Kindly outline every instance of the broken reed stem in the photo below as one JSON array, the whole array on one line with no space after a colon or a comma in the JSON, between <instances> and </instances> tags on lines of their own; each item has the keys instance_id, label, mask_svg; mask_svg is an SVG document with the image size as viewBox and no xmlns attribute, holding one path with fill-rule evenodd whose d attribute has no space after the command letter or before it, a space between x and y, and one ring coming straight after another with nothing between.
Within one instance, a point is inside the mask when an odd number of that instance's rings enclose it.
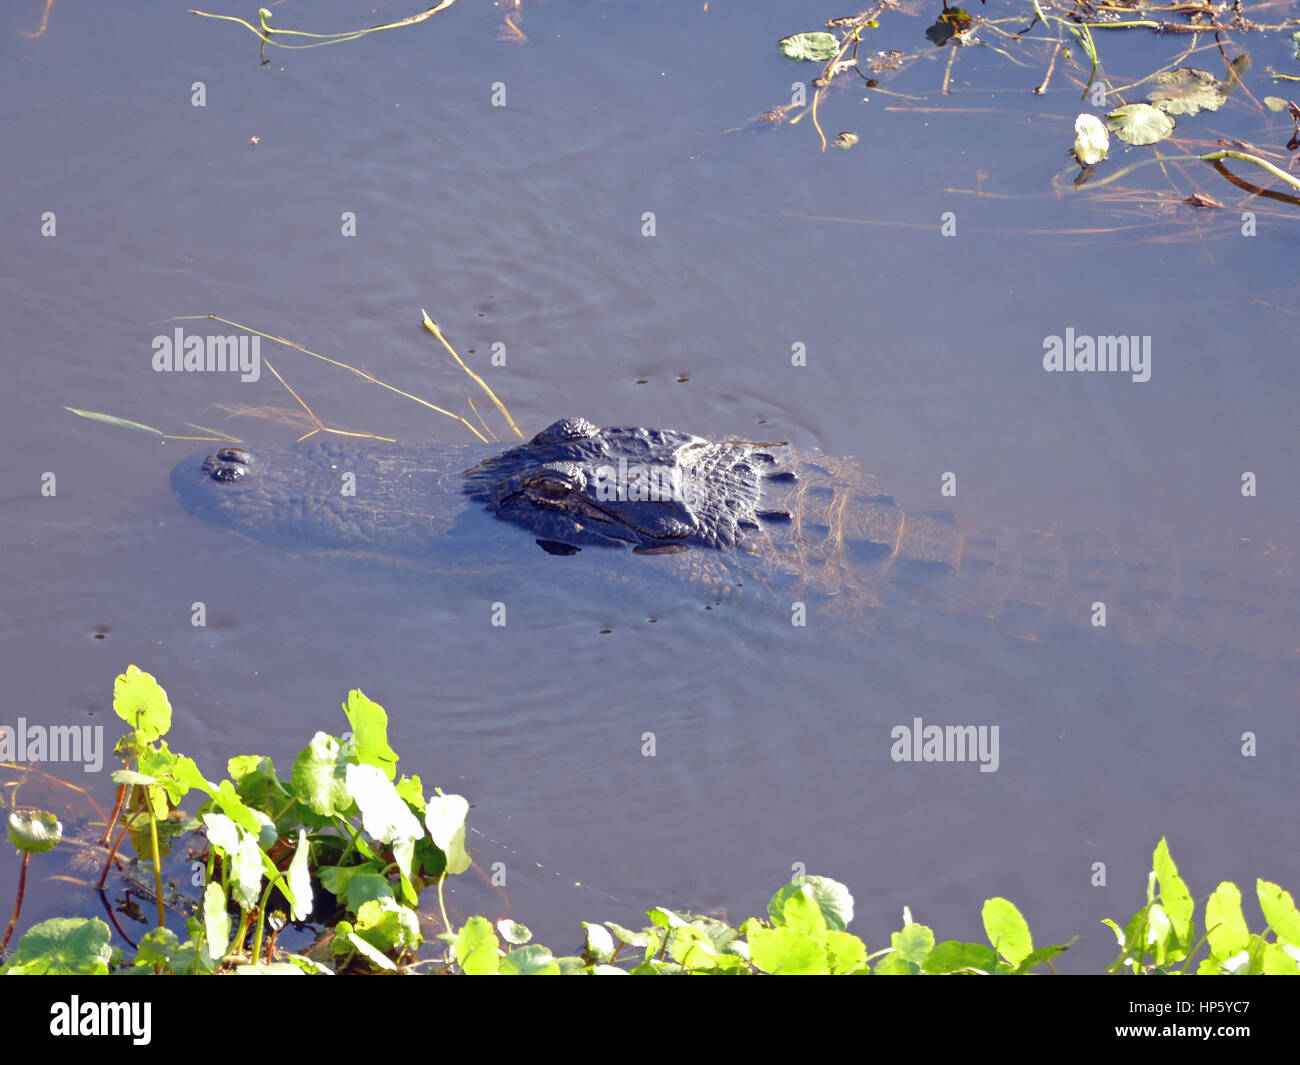
<instances>
[{"instance_id":1,"label":"broken reed stem","mask_svg":"<svg viewBox=\"0 0 1300 1065\"><path fill-rule=\"evenodd\" d=\"M420 404L436 412L460 422L482 442L491 442L464 417L387 383L362 370L348 364L311 351L301 345L282 337L278 337L227 319L215 314L210 314L205 316L180 316L183 317L205 317L263 337L277 343L293 348L320 360L353 373L372 383Z\"/></svg>"},{"instance_id":2,"label":"broken reed stem","mask_svg":"<svg viewBox=\"0 0 1300 1065\"><path fill-rule=\"evenodd\" d=\"M425 310L421 309L423 324L443 345L467 374L474 380L491 400L520 439L525 439L524 435L505 406L494 393L482 377L468 367L456 351L445 338L441 331Z\"/></svg>"}]
</instances>

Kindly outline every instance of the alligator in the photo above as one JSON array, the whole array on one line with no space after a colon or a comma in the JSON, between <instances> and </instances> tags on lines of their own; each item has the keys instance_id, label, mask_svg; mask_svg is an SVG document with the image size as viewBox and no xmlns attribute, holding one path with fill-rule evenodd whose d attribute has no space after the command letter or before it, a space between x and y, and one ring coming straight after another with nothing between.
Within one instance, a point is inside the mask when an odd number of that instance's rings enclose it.
<instances>
[{"instance_id":1,"label":"alligator","mask_svg":"<svg viewBox=\"0 0 1300 1065\"><path fill-rule=\"evenodd\" d=\"M611 558L627 554L667 556L659 565L707 588L709 605L742 591L775 599L784 611L812 604L826 616L872 617L892 601L1000 620L1006 631L1034 640L1062 622L1082 628L1096 625L1095 603L1107 603L1108 625L1136 645L1170 639L1189 648L1257 652L1269 639L1288 662L1300 655L1300 596L1290 555L1271 545L1239 539L1188 561L1170 558L1170 549L1136 550L1100 533L1066 536L1049 529L1018 536L963 531L950 511L907 512L853 461L774 444L706 438L667 429L598 426L578 417L555 422L528 441L497 454L492 446L387 444L333 436L279 448L226 447L186 459L173 471L173 486L186 509L261 541L298 550L346 550L432 562L457 538L471 552L485 541L481 512L528 532L549 555L572 555L589 548ZM648 562L613 563L622 573Z\"/></svg>"}]
</instances>

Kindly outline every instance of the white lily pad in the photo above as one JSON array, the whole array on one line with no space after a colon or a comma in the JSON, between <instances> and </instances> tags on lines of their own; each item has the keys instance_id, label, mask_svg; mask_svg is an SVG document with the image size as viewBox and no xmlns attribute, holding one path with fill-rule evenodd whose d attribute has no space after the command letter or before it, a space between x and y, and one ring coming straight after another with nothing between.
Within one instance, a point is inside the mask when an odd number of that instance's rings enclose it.
<instances>
[{"instance_id":1,"label":"white lily pad","mask_svg":"<svg viewBox=\"0 0 1300 1065\"><path fill-rule=\"evenodd\" d=\"M1078 161L1085 166L1092 166L1106 158L1109 148L1109 137L1103 123L1094 114L1084 113L1076 117L1075 126L1076 137L1074 145L1074 153Z\"/></svg>"}]
</instances>

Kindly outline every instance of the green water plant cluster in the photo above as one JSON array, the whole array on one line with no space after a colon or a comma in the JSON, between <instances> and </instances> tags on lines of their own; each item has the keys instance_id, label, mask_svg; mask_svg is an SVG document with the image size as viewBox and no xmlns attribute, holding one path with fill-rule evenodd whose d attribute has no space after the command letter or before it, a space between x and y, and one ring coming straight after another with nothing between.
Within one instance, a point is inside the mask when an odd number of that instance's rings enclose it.
<instances>
[{"instance_id":1,"label":"green water plant cluster","mask_svg":"<svg viewBox=\"0 0 1300 1065\"><path fill-rule=\"evenodd\" d=\"M773 894L765 914L734 926L718 917L651 908L646 926L633 930L612 922L584 922L581 948L560 956L534 941L528 928L508 918L471 917L459 926L448 920L443 890L446 879L473 866L465 846L467 801L436 789L428 796L418 776L398 775L384 708L354 689L343 707L350 729L343 737L317 732L283 777L265 755L230 758L222 781L207 780L193 760L167 750L171 703L153 677L132 666L115 680L114 710L131 728L116 748L126 766L114 774L120 797L113 818L118 835L104 850L107 873L128 838L154 881L158 923L128 950L114 944L110 926L99 918L55 918L29 927L0 969L0 974L137 974L434 972L468 974L922 975L961 974L1016 975L1043 971L1075 942L1035 947L1028 923L1013 902L989 898L981 911L988 944L942 940L905 910L902 927L876 952L849 930L855 902L845 885L821 876L799 876ZM1275 883L1256 882L1266 928L1250 932L1236 886L1225 881L1206 899L1198 927L1195 901L1162 838L1154 853L1145 903L1123 927L1107 919L1121 949L1110 973L1300 974L1300 915L1291 895ZM185 938L168 926L162 872L163 853L185 832L201 840L201 870L189 908L179 905ZM30 857L57 846L63 831L50 811L19 809L9 815L9 839L22 853L24 883ZM277 946L278 932L288 924L318 932L312 947L299 952ZM442 931L426 940L422 919L425 888L436 896ZM181 801L195 794L202 797L193 817L179 813Z\"/></svg>"},{"instance_id":2,"label":"green water plant cluster","mask_svg":"<svg viewBox=\"0 0 1300 1065\"><path fill-rule=\"evenodd\" d=\"M1159 18L1146 17L1127 2L1070 4L1028 0L1010 14L975 12L946 4L912 50L872 48L884 38L883 24L925 13L881 2L854 16L831 18L823 29L790 34L777 43L784 58L820 69L791 101L763 112L729 133L756 126L796 125L807 116L823 149L853 147L861 138L849 130L830 137L821 120L830 93L852 87L861 100L884 96L897 111L913 103L935 110L930 97L892 91L882 84L910 67L946 55L938 95L949 96L959 55L983 55L1000 77L1020 78L1024 91L1046 96L1053 81L1064 82L1097 112L1079 116L1105 122L1105 130L1129 146L1152 146L1168 141L1179 147L1142 154L1129 164L1094 178L1093 169L1107 157L1108 138L1076 140L1075 154L1083 173L1058 175L1053 184L1059 192L1089 184L1094 191L1143 167L1195 162L1209 163L1236 185L1255 190L1223 168L1227 159L1251 164L1292 189L1272 197L1295 205L1300 182L1285 165L1290 153L1300 148L1300 106L1288 95L1265 95L1262 102L1242 86L1255 52L1279 61L1300 59L1300 20L1262 21L1277 14L1277 5L1173 3L1158 8ZM1152 67L1131 74L1107 69L1099 42L1124 30L1151 38ZM1247 130L1254 144L1218 139L1225 126L1197 128L1194 116L1220 110L1235 92L1238 114L1231 125ZM1279 92L1289 93L1300 75L1269 66L1266 75ZM1192 207L1222 206L1210 196L1188 199ZM968 79L988 78L965 63ZM1212 150L1187 151L1191 144L1203 144ZM900 40L896 27L887 39ZM1257 6L1261 21L1250 17ZM1186 118L1187 129L1175 129Z\"/></svg>"}]
</instances>

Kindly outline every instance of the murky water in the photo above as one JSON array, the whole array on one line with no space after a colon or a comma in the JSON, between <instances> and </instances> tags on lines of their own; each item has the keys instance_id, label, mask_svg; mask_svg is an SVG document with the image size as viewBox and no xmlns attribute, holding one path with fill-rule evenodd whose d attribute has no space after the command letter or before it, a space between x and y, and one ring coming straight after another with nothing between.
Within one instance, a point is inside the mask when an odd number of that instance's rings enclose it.
<instances>
[{"instance_id":1,"label":"murky water","mask_svg":"<svg viewBox=\"0 0 1300 1065\"><path fill-rule=\"evenodd\" d=\"M403 770L471 798L479 862L507 861L510 911L558 950L577 943L580 919L630 920L652 903L754 914L796 865L846 881L859 901L856 928L876 950L907 906L945 938L980 939L979 904L998 893L1019 903L1040 943L1083 934L1065 969L1092 969L1115 953L1100 916L1125 917L1141 904L1149 852L1164 833L1198 897L1223 879L1296 883L1297 526L1294 208L1241 238L1239 210L1163 220L1047 193L1071 140L1078 93L1028 94L1041 72L1013 73L974 53L953 97L940 96L943 62L922 61L888 86L924 104L837 95L824 122L860 133L858 148L821 154L811 128L727 134L811 74L779 58L774 41L843 12L763 3L725 14L688 3L654 13L553 2L524 10L527 45L499 41L500 9L460 4L422 26L309 52L274 52L261 67L252 35L173 10L127 11L60 1L38 40L39 3L2 11L8 400L1 428L8 561L3 639L10 719L113 726L111 679L131 662L157 675L178 711L171 741L216 776L229 755L257 750L285 765L316 729L342 730L339 702L356 686L387 707ZM950 506L967 528L1107 530L1130 555L1196 577L1204 544L1273 544L1276 566L1232 570L1212 591L1230 622L1222 645L1130 647L1081 627L1026 640L996 622L904 612L862 631L826 623L793 630L786 616L739 602L708 610L690 589L665 589L649 603L601 586L577 560L537 554L526 582L499 588L269 550L184 514L168 487L171 466L195 448L73 418L63 406L110 412L179 434L214 425L255 444L291 441L294 429L225 408L296 406L275 379L153 372L154 338L208 327L173 316L217 314L305 345L460 412L471 385L419 324L425 307L531 434L563 415L794 443L860 459L910 509ZM325 420L402 439L465 442L461 427L342 371L266 342L261 352ZM1150 337L1151 379L1043 372L1044 337L1076 334ZM893 728L927 723L999 726L999 768L892 761ZM282 26L352 29L358 9L339 3L276 10ZM879 46L916 48L928 20L898 18ZM79 899L33 900L25 920L80 909ZM1265 118L1237 118L1232 136L1261 137ZM466 909L506 905L466 885ZM492 627L489 606L505 596L510 623ZM410 14L387 2L361 22ZM939 235L943 211L956 211L957 236ZM943 474L956 474L957 497L940 497Z\"/></svg>"}]
</instances>

